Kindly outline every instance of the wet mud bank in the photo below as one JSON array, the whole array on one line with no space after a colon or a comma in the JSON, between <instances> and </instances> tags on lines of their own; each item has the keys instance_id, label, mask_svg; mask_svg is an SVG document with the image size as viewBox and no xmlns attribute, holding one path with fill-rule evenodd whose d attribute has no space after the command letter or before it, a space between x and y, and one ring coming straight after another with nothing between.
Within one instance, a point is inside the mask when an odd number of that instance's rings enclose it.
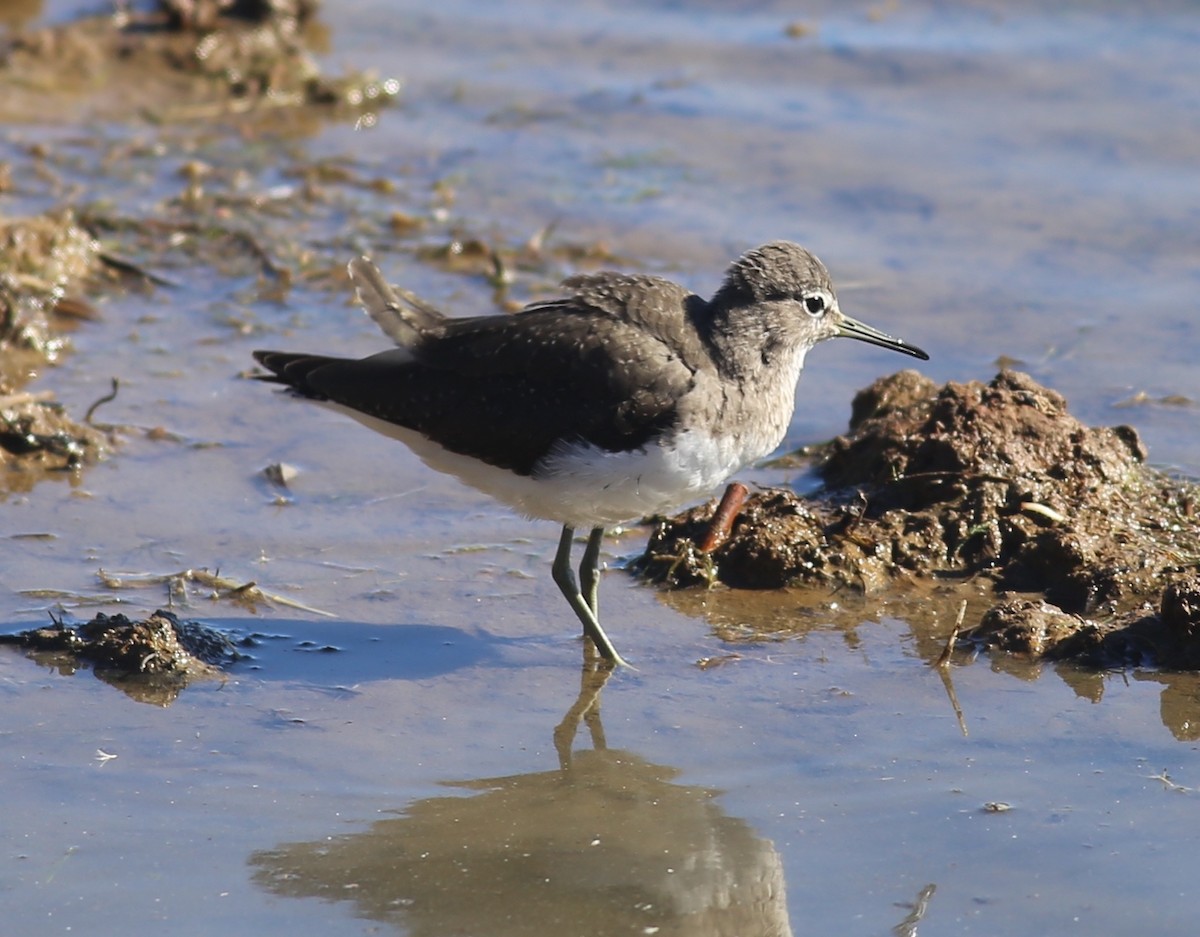
<instances>
[{"instance_id":1,"label":"wet mud bank","mask_svg":"<svg viewBox=\"0 0 1200 937\"><path fill-rule=\"evenodd\" d=\"M322 75L316 59L329 45L314 2L186 3L166 1L50 26L18 26L0 35L0 121L13 129L0 155L0 505L55 479L78 488L89 466L113 455L135 434L154 442L187 442L167 428L100 423L102 406L129 392L113 376L92 402L70 407L60 401L52 372L63 367L108 376L109 363L77 350L74 339L85 330L113 329L124 314L122 298L158 290L166 307L181 279L155 271L209 268L229 293L258 282L252 296L281 301L296 283L320 290L338 279L339 260L317 259L291 215L309 219L325 211L332 186L352 192L367 185L350 171L334 176L308 162L285 214L253 184L249 169L220 164L232 140L285 138L322 119L365 120L398 96L399 81L353 71L337 76ZM224 634L166 611L105 615L74 623L67 609L91 602L76 591L18 582L28 596L53 596L52 624L0 636L0 643L22 647L31 658L66 675L85 668L143 702L166 705L194 680L221 677L224 668L243 657ZM231 582L201 570L177 575L239 601L271 600L251 584ZM272 157L287 145L281 141L250 165L262 178L278 169ZM101 585L113 592L128 585L100 571ZM128 337L130 360L142 366L135 330ZM17 533L13 540L57 535Z\"/></svg>"},{"instance_id":2,"label":"wet mud bank","mask_svg":"<svg viewBox=\"0 0 1200 937\"><path fill-rule=\"evenodd\" d=\"M59 120L92 116L126 119L137 116L159 122L202 120L259 109L286 109L309 105L355 108L393 96L398 87L365 74L324 75L315 58L328 47L328 29L318 17L317 0L254 2L162 0L145 8L117 4L112 15L84 17L65 24L17 30L0 44L0 81L5 87L3 111L17 121L42 120L54 112ZM51 101L61 106L57 113L46 109Z\"/></svg>"},{"instance_id":3,"label":"wet mud bank","mask_svg":"<svg viewBox=\"0 0 1200 937\"><path fill-rule=\"evenodd\" d=\"M993 604L959 640L980 647L1038 658L1076 660L1091 666L1149 665L1191 669L1200 665L1200 488L1148 466L1146 448L1131 427L1091 428L1072 417L1062 396L1017 371L1003 371L990 382L948 383L940 387L912 370L881 379L855 396L849 431L814 454L824 487L807 499L785 489L752 494L734 514L714 524L718 509L712 502L660 523L636 569L655 580L678 586L720 582L733 587L763 589L803 584L873 593L918 581L991 582Z\"/></svg>"},{"instance_id":4,"label":"wet mud bank","mask_svg":"<svg viewBox=\"0 0 1200 937\"><path fill-rule=\"evenodd\" d=\"M185 194L174 207L189 215L188 222L171 221L171 204L161 213L130 215L86 203L89 187L120 176L126 159L113 152L102 130L80 129L79 139L61 149L44 143L11 147L0 167L0 192L22 203L46 202L59 189L56 206L42 213L0 218L0 494L26 490L47 476L71 474L103 457L120 440L118 429L93 423L93 411L70 415L49 390L29 391L24 388L71 351L70 332L101 317L92 301L136 286L168 284L128 257L141 255L160 261L165 249L177 249L183 231L204 231L192 260L214 264L233 242L254 261L254 242L211 235L234 227L211 196L206 199L198 179L208 173L194 160L184 178ZM341 114L388 102L399 86L357 73L334 78L319 73L311 44L324 45L313 3L161 3L145 12L120 8L110 16L86 17L63 25L18 29L0 38L0 121L15 127L24 123L85 121L97 118L157 124L196 122L190 134L200 140L209 132L203 121L256 110L274 114L310 107ZM66 151L92 143L100 152L82 173Z\"/></svg>"}]
</instances>

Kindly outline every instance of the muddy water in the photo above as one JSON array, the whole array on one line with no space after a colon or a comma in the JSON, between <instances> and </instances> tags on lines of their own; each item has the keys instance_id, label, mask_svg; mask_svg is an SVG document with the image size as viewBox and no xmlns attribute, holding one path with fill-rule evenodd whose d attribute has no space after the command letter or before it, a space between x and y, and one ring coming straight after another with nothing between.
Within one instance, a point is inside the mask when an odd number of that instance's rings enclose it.
<instances>
[{"instance_id":1,"label":"muddy water","mask_svg":"<svg viewBox=\"0 0 1200 937\"><path fill-rule=\"evenodd\" d=\"M174 933L743 933L882 933L920 916L922 934L1191 933L1200 908L1190 872L1200 774L1200 682L1147 673L1095 676L960 659L945 679L931 667L958 603L938 593L883 616L845 596L660 594L610 570L602 593L610 632L639 669L604 686L599 718L581 722L567 770L554 729L593 698L579 692L577 638L546 572L557 532L516 518L349 422L237 379L255 346L365 352L381 345L370 324L335 295L299 286L282 303L260 298L252 277L233 281L183 263L168 271L177 287L115 296L75 335L76 355L39 378L68 404L85 408L119 374L123 390L102 416L133 427L121 452L76 480L47 481L4 501L0 620L14 628L42 622L57 589L76 613L164 604L161 588L104 590L95 570L160 573L205 565L333 613L332 619L277 609L254 616L194 591L183 614L257 638L252 661L160 708L137 702L82 672L67 676L0 652L1 903L13 933L101 933L165 924ZM553 220L562 242L604 242L626 267L666 272L708 291L733 253L772 236L801 240L829 262L848 311L929 349L935 379L986 378L1003 355L1066 395L1084 421L1135 424L1158 462L1200 475L1197 296L1197 12L1190 4L1082 5L1049 15L1028 4L758 6L485 4L452 2L361 4L332 24L329 60L405 76L404 102L369 129L319 123L252 141L204 133L199 156L286 203L289 165L330 158L393 187L339 189L303 236L333 258L370 248L393 279L464 314L492 309L488 286L416 261L413 244L388 234L389 213L426 208L443 228L517 244ZM55 167L65 186L54 192L19 174L4 211L30 211L69 197L146 206L180 192L179 165L197 154L178 129L100 125L81 129L10 127L3 148L45 139L81 155ZM810 355L790 440L824 439L844 427L851 392L902 361L843 342ZM301 469L283 504L257 472L278 459ZM740 645L713 637L776 623L798 636ZM636 528L610 541L610 564L641 549ZM778 469L748 479L805 483ZM86 155L99 149L128 155L101 165ZM136 427L163 427L177 438L146 437Z\"/></svg>"}]
</instances>

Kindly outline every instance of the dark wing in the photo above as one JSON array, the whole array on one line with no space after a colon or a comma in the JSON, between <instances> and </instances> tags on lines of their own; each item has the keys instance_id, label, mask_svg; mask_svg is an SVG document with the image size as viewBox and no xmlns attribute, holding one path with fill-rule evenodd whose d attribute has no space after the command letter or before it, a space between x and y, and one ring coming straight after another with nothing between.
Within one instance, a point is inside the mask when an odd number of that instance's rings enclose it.
<instances>
[{"instance_id":1,"label":"dark wing","mask_svg":"<svg viewBox=\"0 0 1200 937\"><path fill-rule=\"evenodd\" d=\"M533 305L520 315L550 309L563 313L603 317L628 325L668 346L691 371L699 370L710 356L705 336L709 325L709 307L704 300L671 281L648 275L625 275L606 272L570 277L562 285L570 292L567 299Z\"/></svg>"},{"instance_id":2,"label":"dark wing","mask_svg":"<svg viewBox=\"0 0 1200 937\"><path fill-rule=\"evenodd\" d=\"M283 382L308 396L327 399L372 416L417 431L448 449L526 475L557 443L583 441L613 452L638 448L675 424L679 398L691 387L697 345L670 341L663 328L649 330L611 303L599 309L577 295L571 299L535 306L515 315L448 320L442 333L428 338L411 351L395 349L357 361L261 352L255 356ZM671 315L683 322L688 294L676 286L672 295L656 299L670 311L654 320L663 327ZM699 340L691 329L665 329Z\"/></svg>"}]
</instances>

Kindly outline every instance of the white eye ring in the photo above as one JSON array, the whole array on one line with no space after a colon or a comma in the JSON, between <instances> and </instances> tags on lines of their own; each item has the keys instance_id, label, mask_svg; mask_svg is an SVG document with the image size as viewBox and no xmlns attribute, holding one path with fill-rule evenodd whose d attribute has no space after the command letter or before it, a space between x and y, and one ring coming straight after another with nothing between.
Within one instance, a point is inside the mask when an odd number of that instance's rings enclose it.
<instances>
[{"instance_id":1,"label":"white eye ring","mask_svg":"<svg viewBox=\"0 0 1200 937\"><path fill-rule=\"evenodd\" d=\"M818 293L803 296L802 301L807 311L811 316L816 317L822 316L827 310L828 304L825 296Z\"/></svg>"}]
</instances>

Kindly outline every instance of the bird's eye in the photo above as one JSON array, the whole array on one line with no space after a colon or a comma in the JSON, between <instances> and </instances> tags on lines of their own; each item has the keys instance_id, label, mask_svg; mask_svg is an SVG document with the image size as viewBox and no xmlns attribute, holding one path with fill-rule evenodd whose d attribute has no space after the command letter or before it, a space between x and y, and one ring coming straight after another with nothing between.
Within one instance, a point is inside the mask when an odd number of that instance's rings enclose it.
<instances>
[{"instance_id":1,"label":"bird's eye","mask_svg":"<svg viewBox=\"0 0 1200 937\"><path fill-rule=\"evenodd\" d=\"M822 295L817 294L804 297L804 304L809 314L816 316L822 314L826 309L826 300Z\"/></svg>"}]
</instances>

